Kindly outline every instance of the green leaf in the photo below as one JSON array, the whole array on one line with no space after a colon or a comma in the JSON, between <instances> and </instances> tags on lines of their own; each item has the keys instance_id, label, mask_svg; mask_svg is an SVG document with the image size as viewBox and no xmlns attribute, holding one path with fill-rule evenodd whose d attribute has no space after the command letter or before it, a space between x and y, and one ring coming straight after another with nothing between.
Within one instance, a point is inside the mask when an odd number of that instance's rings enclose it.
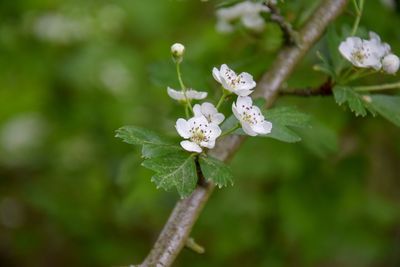
<instances>
[{"instance_id":1,"label":"green leaf","mask_svg":"<svg viewBox=\"0 0 400 267\"><path fill-rule=\"evenodd\" d=\"M272 122L272 132L267 135L262 136L276 139L281 141L288 142L292 143L301 141L301 137L293 130L296 128L310 128L310 117L306 114L299 112L297 109L289 107L281 107L268 110L263 112L266 119Z\"/></svg>"},{"instance_id":2,"label":"green leaf","mask_svg":"<svg viewBox=\"0 0 400 267\"><path fill-rule=\"evenodd\" d=\"M321 61L321 63L314 66L314 70L323 72L324 73L328 75L328 76L335 77L335 73L334 69L332 65L326 57L318 51L317 52L317 56Z\"/></svg>"},{"instance_id":3,"label":"green leaf","mask_svg":"<svg viewBox=\"0 0 400 267\"><path fill-rule=\"evenodd\" d=\"M228 184L233 185L233 182L232 177L233 177L230 167L225 164L221 161L211 157L207 156L201 156L199 159L200 167L204 176L206 180L209 180L213 182L220 187L227 186Z\"/></svg>"},{"instance_id":4,"label":"green leaf","mask_svg":"<svg viewBox=\"0 0 400 267\"><path fill-rule=\"evenodd\" d=\"M170 154L166 156L147 159L141 165L156 172L153 176L151 180L157 185L157 188L162 188L166 190L170 190L175 187L182 198L189 196L195 188L197 183L197 175L196 168L193 156L186 153L182 151L177 153Z\"/></svg>"},{"instance_id":5,"label":"green leaf","mask_svg":"<svg viewBox=\"0 0 400 267\"><path fill-rule=\"evenodd\" d=\"M345 36L339 36L334 26L332 25L328 27L327 36L327 44L329 52L329 58L333 69L334 77L335 79L345 65L343 64L344 62L344 58L340 55L339 50L338 48Z\"/></svg>"},{"instance_id":6,"label":"green leaf","mask_svg":"<svg viewBox=\"0 0 400 267\"><path fill-rule=\"evenodd\" d=\"M159 136L159 135L154 132L147 129L142 128L134 126L124 126L115 131L117 132L116 133L115 137L121 138L123 141L129 144L138 145L142 145L146 143L155 144L164 144L168 143Z\"/></svg>"},{"instance_id":7,"label":"green leaf","mask_svg":"<svg viewBox=\"0 0 400 267\"><path fill-rule=\"evenodd\" d=\"M325 157L334 153L338 150L338 140L337 133L333 129L329 128L318 121L312 120L311 124L313 129L299 129L298 132L302 139L302 143L301 144L308 148L311 152L320 157Z\"/></svg>"},{"instance_id":8,"label":"green leaf","mask_svg":"<svg viewBox=\"0 0 400 267\"><path fill-rule=\"evenodd\" d=\"M148 143L144 143L142 149L142 156L145 158L149 158L160 157L173 153L181 151L184 151L179 147L174 145L168 144L160 144Z\"/></svg>"},{"instance_id":9,"label":"green leaf","mask_svg":"<svg viewBox=\"0 0 400 267\"><path fill-rule=\"evenodd\" d=\"M366 101L375 111L388 120L395 124L395 125L400 127L400 96L396 96L384 95L377 94L375 95L370 95L370 101Z\"/></svg>"},{"instance_id":10,"label":"green leaf","mask_svg":"<svg viewBox=\"0 0 400 267\"><path fill-rule=\"evenodd\" d=\"M310 128L310 117L306 114L300 112L296 109L291 107L280 107L264 111L263 110L263 114L268 121L272 122L272 133L265 135L259 135L259 137L264 137L273 138L281 141L286 142L292 143L301 141L301 137L296 133L295 128ZM232 128L238 121L233 115L224 121L221 127L222 130L225 131ZM246 135L242 129L238 129L233 133L240 135Z\"/></svg>"},{"instance_id":11,"label":"green leaf","mask_svg":"<svg viewBox=\"0 0 400 267\"><path fill-rule=\"evenodd\" d=\"M351 111L353 111L356 115L357 116L361 115L363 117L367 115L367 111L366 108L368 108L361 96L350 87L346 86L338 86L340 85L333 87L333 91L336 102L340 105L341 105L347 102L348 105Z\"/></svg>"}]
</instances>

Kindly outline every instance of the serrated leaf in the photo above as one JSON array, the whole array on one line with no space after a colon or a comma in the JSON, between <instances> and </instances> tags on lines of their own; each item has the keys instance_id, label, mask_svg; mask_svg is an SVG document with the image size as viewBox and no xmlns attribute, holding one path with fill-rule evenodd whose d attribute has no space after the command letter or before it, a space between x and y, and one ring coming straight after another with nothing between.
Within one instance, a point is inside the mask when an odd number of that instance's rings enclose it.
<instances>
[{"instance_id":1,"label":"serrated leaf","mask_svg":"<svg viewBox=\"0 0 400 267\"><path fill-rule=\"evenodd\" d=\"M299 112L297 109L289 107L280 107L264 111L263 110L263 114L266 120L272 122L272 130L270 134L264 135L259 135L259 137L264 137L273 138L281 141L286 142L292 143L301 141L301 137L296 133L295 128L310 128L310 117L306 114ZM221 128L224 132L225 131L233 127L238 121L232 114L222 125ZM238 129L233 133L240 135L246 135L242 129Z\"/></svg>"},{"instance_id":2,"label":"serrated leaf","mask_svg":"<svg viewBox=\"0 0 400 267\"><path fill-rule=\"evenodd\" d=\"M197 175L196 168L193 156L186 153L182 151L177 153L170 154L167 156L162 157L158 157L147 159L141 165L156 172L153 176L151 180L157 185L157 188L162 188L166 190L170 190L175 187L182 198L189 196L195 188L197 183Z\"/></svg>"},{"instance_id":3,"label":"serrated leaf","mask_svg":"<svg viewBox=\"0 0 400 267\"><path fill-rule=\"evenodd\" d=\"M142 156L145 158L161 157L169 154L181 151L183 150L179 147L174 145L168 144L160 144L148 143L144 143L142 149Z\"/></svg>"},{"instance_id":4,"label":"serrated leaf","mask_svg":"<svg viewBox=\"0 0 400 267\"><path fill-rule=\"evenodd\" d=\"M334 69L332 65L329 61L321 52L317 51L317 56L321 61L321 63L317 64L314 66L314 70L323 72L324 73L328 75L328 76L335 77L335 74Z\"/></svg>"},{"instance_id":5,"label":"serrated leaf","mask_svg":"<svg viewBox=\"0 0 400 267\"><path fill-rule=\"evenodd\" d=\"M230 167L225 164L221 161L216 159L209 156L201 156L199 159L200 167L204 176L206 180L209 180L213 182L220 187L227 186L228 184L233 185L233 182L232 177L233 177Z\"/></svg>"},{"instance_id":6,"label":"serrated leaf","mask_svg":"<svg viewBox=\"0 0 400 267\"><path fill-rule=\"evenodd\" d=\"M332 26L328 27L327 36L327 44L329 52L329 59L330 59L335 77L339 74L341 70L345 65L343 64L344 58L340 55L338 47L344 38L344 36L339 36L339 35L335 29L336 28L332 25Z\"/></svg>"},{"instance_id":7,"label":"serrated leaf","mask_svg":"<svg viewBox=\"0 0 400 267\"><path fill-rule=\"evenodd\" d=\"M333 89L334 96L337 103L340 105L347 102L348 105L351 111L353 111L356 115L356 116L360 115L364 117L365 116L367 115L366 105L362 99L362 96L360 95L356 92L350 87L344 86L335 86Z\"/></svg>"},{"instance_id":8,"label":"serrated leaf","mask_svg":"<svg viewBox=\"0 0 400 267\"><path fill-rule=\"evenodd\" d=\"M116 134L115 137L121 138L123 141L129 144L138 145L142 145L145 143L159 144L163 144L167 142L166 141L162 139L159 135L152 131L140 127L132 126L124 126L116 130Z\"/></svg>"},{"instance_id":9,"label":"serrated leaf","mask_svg":"<svg viewBox=\"0 0 400 267\"><path fill-rule=\"evenodd\" d=\"M400 127L400 96L381 95L377 94L375 95L370 95L370 101L368 101L368 104L378 113L382 116L396 125Z\"/></svg>"},{"instance_id":10,"label":"serrated leaf","mask_svg":"<svg viewBox=\"0 0 400 267\"><path fill-rule=\"evenodd\" d=\"M297 109L289 107L281 107L268 110L263 112L266 119L272 122L272 132L264 136L276 139L281 141L288 142L292 143L301 141L301 137L291 128L310 128L310 117L306 114L299 112Z\"/></svg>"},{"instance_id":11,"label":"serrated leaf","mask_svg":"<svg viewBox=\"0 0 400 267\"><path fill-rule=\"evenodd\" d=\"M325 157L336 152L338 148L338 142L337 133L332 129L326 126L315 120L311 121L312 129L310 130L303 129L299 129L298 132L302 139L302 145L303 145L316 155L320 157Z\"/></svg>"}]
</instances>

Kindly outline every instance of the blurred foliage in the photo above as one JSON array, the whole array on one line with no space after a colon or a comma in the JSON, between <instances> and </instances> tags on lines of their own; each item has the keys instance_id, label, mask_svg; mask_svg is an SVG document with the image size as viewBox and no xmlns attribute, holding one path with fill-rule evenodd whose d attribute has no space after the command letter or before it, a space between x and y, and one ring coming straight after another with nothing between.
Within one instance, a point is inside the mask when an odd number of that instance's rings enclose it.
<instances>
[{"instance_id":1,"label":"blurred foliage","mask_svg":"<svg viewBox=\"0 0 400 267\"><path fill-rule=\"evenodd\" d=\"M211 74L212 67L225 63L240 71L248 71L258 78L270 65L282 42L282 35L276 25L269 23L262 35L255 35L241 30L228 36L215 32L215 6L222 5L224 1L170 0L128 1L25 0L27 1L0 1L0 266L115 266L140 262L146 255L178 198L176 194L156 190L150 179L152 173L140 166L140 151L114 138L115 130L123 125L133 124L174 135L174 120L182 111L166 94L166 86L178 87L169 53L170 44L178 41L186 45L186 56L182 67L186 83L196 89L207 90L211 97L219 95ZM232 162L235 186L216 190L194 229L193 237L206 248L206 254L198 255L185 249L178 259L175 266L352 266L400 266L400 148L399 129L380 117L357 118L336 104L332 97L299 98L284 96L277 101L277 106L292 106L314 117L316 129L302 129L302 142L290 144L267 138L249 139ZM378 1L367 1L361 24L364 28L378 32L396 53L400 51L400 33L395 26L400 24L400 15ZM287 87L317 86L325 80L324 74L311 70L318 61L316 51L328 51L329 40L324 37L306 57L287 83ZM295 27L302 26L319 1L287 1L281 2L282 12ZM333 26L338 30L352 23L353 17L348 11ZM366 80L367 85L399 79L383 75L376 75Z\"/></svg>"}]
</instances>

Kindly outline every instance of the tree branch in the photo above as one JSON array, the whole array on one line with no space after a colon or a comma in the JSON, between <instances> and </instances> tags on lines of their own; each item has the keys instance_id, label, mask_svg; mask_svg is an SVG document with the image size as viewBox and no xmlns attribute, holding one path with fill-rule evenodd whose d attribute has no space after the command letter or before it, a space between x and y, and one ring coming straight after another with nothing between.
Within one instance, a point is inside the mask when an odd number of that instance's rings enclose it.
<instances>
[{"instance_id":1,"label":"tree branch","mask_svg":"<svg viewBox=\"0 0 400 267\"><path fill-rule=\"evenodd\" d=\"M285 18L281 15L280 10L272 1L268 0L266 0L264 4L269 8L271 16L270 19L274 22L278 24L282 31L283 32L285 44L288 45L298 44L298 34L297 32L293 30L293 28L291 24L285 20Z\"/></svg>"},{"instance_id":2,"label":"tree branch","mask_svg":"<svg viewBox=\"0 0 400 267\"><path fill-rule=\"evenodd\" d=\"M331 96L333 92L332 91L334 85L331 80L332 79L328 79L328 80L319 86L315 88L310 88L312 87L306 88L296 89L282 90L284 89L279 90L279 95L291 95L307 97L314 96Z\"/></svg>"},{"instance_id":3,"label":"tree branch","mask_svg":"<svg viewBox=\"0 0 400 267\"><path fill-rule=\"evenodd\" d=\"M285 47L278 55L276 60L271 67L269 71L265 73L258 85L255 94L264 97L267 101L268 106L272 105L276 97L279 88L312 45L317 41L324 31L328 24L338 16L347 2L347 0L325 0L319 7L314 14L299 32L299 46L293 45ZM171 266L178 255L184 246L188 238L192 228L215 186L210 183L206 183L197 187L190 197L181 200L177 203L151 251L140 267L164 267ZM233 135L225 137L218 142L216 146L209 154L218 159L226 162L230 160L245 138Z\"/></svg>"}]
</instances>

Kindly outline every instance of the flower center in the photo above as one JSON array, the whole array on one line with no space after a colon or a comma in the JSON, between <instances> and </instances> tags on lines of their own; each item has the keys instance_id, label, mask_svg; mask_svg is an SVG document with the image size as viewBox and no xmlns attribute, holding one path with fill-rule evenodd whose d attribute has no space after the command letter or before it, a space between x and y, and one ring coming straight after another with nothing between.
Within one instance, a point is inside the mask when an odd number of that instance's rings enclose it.
<instances>
[{"instance_id":1,"label":"flower center","mask_svg":"<svg viewBox=\"0 0 400 267\"><path fill-rule=\"evenodd\" d=\"M190 133L193 135L190 138L191 141L196 143L199 144L204 141L204 142L208 142L209 141L209 137L206 136L206 131L202 129L198 126L197 126L190 129Z\"/></svg>"},{"instance_id":2,"label":"flower center","mask_svg":"<svg viewBox=\"0 0 400 267\"><path fill-rule=\"evenodd\" d=\"M249 123L250 125L254 125L260 123L264 121L264 119L261 115L261 113L255 110L254 110L253 106L248 106L242 105L242 108L245 109L242 113L241 116L242 121Z\"/></svg>"},{"instance_id":3,"label":"flower center","mask_svg":"<svg viewBox=\"0 0 400 267\"><path fill-rule=\"evenodd\" d=\"M252 115L246 112L245 111L242 115L242 120L249 123L249 124L253 125L255 120L252 116Z\"/></svg>"},{"instance_id":4,"label":"flower center","mask_svg":"<svg viewBox=\"0 0 400 267\"><path fill-rule=\"evenodd\" d=\"M363 52L362 50L358 50L354 51L351 55L354 60L360 62L361 64L364 60L366 56Z\"/></svg>"}]
</instances>

